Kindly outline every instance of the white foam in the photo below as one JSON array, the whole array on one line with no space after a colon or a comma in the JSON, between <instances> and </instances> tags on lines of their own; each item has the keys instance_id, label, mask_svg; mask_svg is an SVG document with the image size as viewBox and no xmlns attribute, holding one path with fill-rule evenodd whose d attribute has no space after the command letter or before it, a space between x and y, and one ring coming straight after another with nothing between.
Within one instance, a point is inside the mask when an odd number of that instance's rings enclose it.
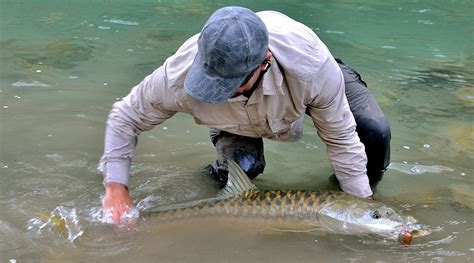
<instances>
[{"instance_id":1,"label":"white foam","mask_svg":"<svg viewBox=\"0 0 474 263\"><path fill-rule=\"evenodd\" d=\"M419 24L432 25L433 23L433 22L429 20L419 20L417 21Z\"/></svg>"},{"instance_id":2,"label":"white foam","mask_svg":"<svg viewBox=\"0 0 474 263\"><path fill-rule=\"evenodd\" d=\"M423 13L431 11L431 9L422 9L417 11L419 12L417 13Z\"/></svg>"},{"instance_id":3,"label":"white foam","mask_svg":"<svg viewBox=\"0 0 474 263\"><path fill-rule=\"evenodd\" d=\"M137 22L127 21L125 20L115 19L112 19L108 20L104 20L104 22L107 22L117 24L133 26L137 26L140 24Z\"/></svg>"},{"instance_id":4,"label":"white foam","mask_svg":"<svg viewBox=\"0 0 474 263\"><path fill-rule=\"evenodd\" d=\"M332 30L327 30L324 32L331 34L336 34L341 35L345 34L345 32Z\"/></svg>"},{"instance_id":5,"label":"white foam","mask_svg":"<svg viewBox=\"0 0 474 263\"><path fill-rule=\"evenodd\" d=\"M10 84L15 87L50 87L50 85L37 81L30 82L18 81Z\"/></svg>"}]
</instances>

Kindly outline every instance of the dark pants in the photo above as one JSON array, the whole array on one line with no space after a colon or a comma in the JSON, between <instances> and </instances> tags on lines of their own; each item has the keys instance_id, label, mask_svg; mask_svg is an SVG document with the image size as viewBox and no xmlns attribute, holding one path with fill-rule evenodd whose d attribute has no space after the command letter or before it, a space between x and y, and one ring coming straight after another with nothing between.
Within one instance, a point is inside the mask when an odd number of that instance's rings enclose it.
<instances>
[{"instance_id":1,"label":"dark pants","mask_svg":"<svg viewBox=\"0 0 474 263\"><path fill-rule=\"evenodd\" d=\"M382 178L385 171L390 161L390 143L391 135L389 123L378 105L369 91L365 83L357 72L345 64L341 60L336 59L343 73L345 82L345 91L349 104L357 125L356 130L362 143L364 144L368 160L367 167L367 174L369 178L370 185L374 188ZM210 134L211 139L217 151L219 157L209 168L209 173L218 181L220 186L224 186L227 179L227 165L225 161L228 158L232 159L238 163L251 179L254 178L263 172L265 165L263 141L262 138L253 138L229 133L215 129L211 129Z\"/></svg>"}]
</instances>

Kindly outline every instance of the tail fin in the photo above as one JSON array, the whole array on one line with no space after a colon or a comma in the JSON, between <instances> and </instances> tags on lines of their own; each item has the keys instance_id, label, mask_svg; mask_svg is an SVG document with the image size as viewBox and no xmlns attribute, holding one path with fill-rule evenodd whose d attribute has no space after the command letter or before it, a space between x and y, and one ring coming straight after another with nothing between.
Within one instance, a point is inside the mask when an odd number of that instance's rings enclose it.
<instances>
[{"instance_id":1,"label":"tail fin","mask_svg":"<svg viewBox=\"0 0 474 263\"><path fill-rule=\"evenodd\" d=\"M230 196L234 196L239 194L242 192L258 188L250 181L250 180L246 174L236 162L230 159L227 160L228 166L228 180L226 185L224 189L222 190L225 195Z\"/></svg>"}]
</instances>

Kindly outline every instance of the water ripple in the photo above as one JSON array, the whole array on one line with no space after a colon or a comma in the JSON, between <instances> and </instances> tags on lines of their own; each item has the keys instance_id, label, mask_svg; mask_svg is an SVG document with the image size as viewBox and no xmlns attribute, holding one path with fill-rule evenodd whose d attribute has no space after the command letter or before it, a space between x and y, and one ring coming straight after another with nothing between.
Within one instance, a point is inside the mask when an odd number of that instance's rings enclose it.
<instances>
[{"instance_id":1,"label":"water ripple","mask_svg":"<svg viewBox=\"0 0 474 263\"><path fill-rule=\"evenodd\" d=\"M20 236L15 229L6 222L1 220L0 221L0 252L2 252L16 250L20 249L22 247L21 243Z\"/></svg>"}]
</instances>

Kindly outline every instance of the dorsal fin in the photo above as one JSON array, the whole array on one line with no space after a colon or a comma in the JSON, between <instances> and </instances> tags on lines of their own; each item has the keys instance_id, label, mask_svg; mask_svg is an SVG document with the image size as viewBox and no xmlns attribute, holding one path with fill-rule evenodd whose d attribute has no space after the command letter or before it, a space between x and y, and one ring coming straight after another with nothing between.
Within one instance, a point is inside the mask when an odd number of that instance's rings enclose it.
<instances>
[{"instance_id":1,"label":"dorsal fin","mask_svg":"<svg viewBox=\"0 0 474 263\"><path fill-rule=\"evenodd\" d=\"M243 192L257 188L250 180L246 174L236 162L232 160L228 159L228 178L226 186L224 187L216 197L212 197L207 199L200 200L196 200L188 202L173 204L156 208L151 211L147 211L146 214L151 214L169 210L191 207L206 203L210 203L211 202L228 198L238 195Z\"/></svg>"},{"instance_id":2,"label":"dorsal fin","mask_svg":"<svg viewBox=\"0 0 474 263\"><path fill-rule=\"evenodd\" d=\"M228 167L228 178L226 186L222 190L223 193L228 196L234 196L246 191L258 188L250 181L250 180L246 174L236 162L230 159L227 159Z\"/></svg>"}]
</instances>

